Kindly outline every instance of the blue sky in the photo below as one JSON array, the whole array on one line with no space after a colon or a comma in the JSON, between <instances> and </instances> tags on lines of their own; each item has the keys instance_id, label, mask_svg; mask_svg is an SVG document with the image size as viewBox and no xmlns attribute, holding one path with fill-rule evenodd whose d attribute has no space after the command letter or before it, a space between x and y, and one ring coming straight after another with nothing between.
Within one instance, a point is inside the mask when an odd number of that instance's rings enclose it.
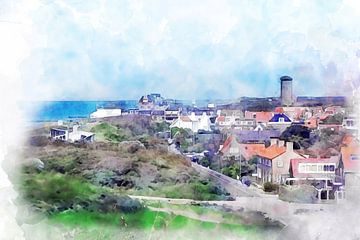
<instances>
[{"instance_id":1,"label":"blue sky","mask_svg":"<svg viewBox=\"0 0 360 240\"><path fill-rule=\"evenodd\" d=\"M294 92L298 95L323 95L348 94L351 86L359 84L360 34L360 9L355 1L237 1L200 1L183 0L179 1L124 1L120 0L106 1L56 0L58 1L37 1L25 14L31 22L31 32L24 37L31 42L29 53L20 64L21 76L24 82L23 87L32 91L28 98L41 99L136 99L141 95L150 92L159 92L166 96L184 99L227 98L237 98L243 96L279 96L279 76L288 75L294 77Z\"/></svg>"}]
</instances>

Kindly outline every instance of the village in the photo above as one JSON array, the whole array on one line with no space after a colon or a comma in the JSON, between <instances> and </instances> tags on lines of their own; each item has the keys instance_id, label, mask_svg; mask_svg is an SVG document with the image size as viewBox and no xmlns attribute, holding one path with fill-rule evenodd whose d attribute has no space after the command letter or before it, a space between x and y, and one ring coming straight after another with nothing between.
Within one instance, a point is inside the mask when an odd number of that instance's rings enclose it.
<instances>
[{"instance_id":1,"label":"village","mask_svg":"<svg viewBox=\"0 0 360 240\"><path fill-rule=\"evenodd\" d=\"M280 80L280 97L258 98L242 98L237 102L226 104L209 103L205 106L197 107L195 103L187 105L172 99L165 99L159 94L142 95L138 103L138 108L122 109L111 106L103 106L90 115L89 121L100 121L104 119L131 116L146 117L157 123L166 124L167 130L156 133L156 137L168 141L169 151L181 154L194 164L213 170L236 180L246 187L256 188L268 194L278 194L280 199L297 202L316 203L340 202L346 199L356 198L359 186L360 168L360 149L356 115L353 108L354 104L352 97L335 96L315 97L301 96L295 97L293 93L293 78L284 75ZM96 133L83 130L81 125L73 122L59 121L57 126L53 126L50 131L50 137L54 140L75 142L80 141L90 143L97 140ZM297 189L298 193L292 193L296 196L288 197L290 189Z\"/></svg>"}]
</instances>

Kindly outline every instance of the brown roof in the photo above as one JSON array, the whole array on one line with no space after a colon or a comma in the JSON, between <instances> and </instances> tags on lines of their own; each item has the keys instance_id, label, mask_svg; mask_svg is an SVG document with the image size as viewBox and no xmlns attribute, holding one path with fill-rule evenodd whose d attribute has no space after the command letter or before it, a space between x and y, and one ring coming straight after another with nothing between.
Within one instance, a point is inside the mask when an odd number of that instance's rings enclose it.
<instances>
[{"instance_id":1,"label":"brown roof","mask_svg":"<svg viewBox=\"0 0 360 240\"><path fill-rule=\"evenodd\" d=\"M230 147L233 140L237 141L236 140L236 138L232 135L230 135L225 141L220 151L220 152L224 154L224 153L228 151Z\"/></svg>"},{"instance_id":2,"label":"brown roof","mask_svg":"<svg viewBox=\"0 0 360 240\"><path fill-rule=\"evenodd\" d=\"M259 151L258 156L266 158L271 160L284 153L285 151L286 153L286 147L282 146L273 145L269 147Z\"/></svg>"},{"instance_id":3,"label":"brown roof","mask_svg":"<svg viewBox=\"0 0 360 240\"><path fill-rule=\"evenodd\" d=\"M218 116L216 120L218 122L224 122L225 120L225 116Z\"/></svg>"},{"instance_id":4,"label":"brown roof","mask_svg":"<svg viewBox=\"0 0 360 240\"><path fill-rule=\"evenodd\" d=\"M269 121L273 116L274 114L271 112L254 112L246 111L245 114L245 118L252 119L254 119L253 115L255 114L255 120L258 122L269 122Z\"/></svg>"},{"instance_id":5,"label":"brown roof","mask_svg":"<svg viewBox=\"0 0 360 240\"><path fill-rule=\"evenodd\" d=\"M180 119L185 122L191 122L193 121L189 118L191 117L185 116L180 116Z\"/></svg>"},{"instance_id":6,"label":"brown roof","mask_svg":"<svg viewBox=\"0 0 360 240\"><path fill-rule=\"evenodd\" d=\"M341 150L341 156L344 167L344 170L348 172L359 172L360 170L360 147L358 146L348 146L346 147L342 147Z\"/></svg>"},{"instance_id":7,"label":"brown roof","mask_svg":"<svg viewBox=\"0 0 360 240\"><path fill-rule=\"evenodd\" d=\"M249 160L253 157L257 155L262 151L265 150L265 145L263 144L253 143L249 143L251 144L240 144L240 147L242 155L245 159L245 160Z\"/></svg>"}]
</instances>

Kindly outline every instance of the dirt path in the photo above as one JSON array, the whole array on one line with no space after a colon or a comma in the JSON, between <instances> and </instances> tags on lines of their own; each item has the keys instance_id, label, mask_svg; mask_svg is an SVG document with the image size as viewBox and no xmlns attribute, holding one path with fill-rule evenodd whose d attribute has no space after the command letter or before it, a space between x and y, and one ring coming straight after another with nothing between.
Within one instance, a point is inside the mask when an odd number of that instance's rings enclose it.
<instances>
[{"instance_id":1,"label":"dirt path","mask_svg":"<svg viewBox=\"0 0 360 240\"><path fill-rule=\"evenodd\" d=\"M221 206L229 208L235 210L255 211L264 213L269 218L280 222L286 225L294 221L298 220L303 216L298 214L298 212L305 212L308 214L316 214L320 212L327 212L332 210L335 206L331 204L308 204L290 203L279 200L277 197L240 197L235 200L237 201L200 201L188 199L174 199L158 197L138 196L129 196L132 198L142 200L158 201L167 203L172 204L207 204Z\"/></svg>"},{"instance_id":2,"label":"dirt path","mask_svg":"<svg viewBox=\"0 0 360 240\"><path fill-rule=\"evenodd\" d=\"M166 208L162 208L148 207L150 210L168 213L182 216L196 220L202 221L215 223L219 223L223 222L224 219L222 217L214 215L207 215L209 214L200 215L190 210L185 210Z\"/></svg>"}]
</instances>

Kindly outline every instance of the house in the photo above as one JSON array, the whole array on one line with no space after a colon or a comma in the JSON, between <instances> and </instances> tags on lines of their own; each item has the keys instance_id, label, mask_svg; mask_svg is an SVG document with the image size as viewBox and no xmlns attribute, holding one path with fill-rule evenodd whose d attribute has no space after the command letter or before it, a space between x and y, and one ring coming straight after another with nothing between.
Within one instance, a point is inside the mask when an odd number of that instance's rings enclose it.
<instances>
[{"instance_id":1,"label":"house","mask_svg":"<svg viewBox=\"0 0 360 240\"><path fill-rule=\"evenodd\" d=\"M72 142L80 141L87 142L93 142L95 137L95 133L84 131L78 130L79 126L78 125L74 125L76 126L73 126L73 131L69 132L69 141Z\"/></svg>"},{"instance_id":2,"label":"house","mask_svg":"<svg viewBox=\"0 0 360 240\"><path fill-rule=\"evenodd\" d=\"M50 135L51 139L56 140L68 141L69 137L69 131L68 127L64 126L56 126L58 127L51 128L50 131Z\"/></svg>"},{"instance_id":3,"label":"house","mask_svg":"<svg viewBox=\"0 0 360 240\"><path fill-rule=\"evenodd\" d=\"M222 109L218 110L216 114L219 116L234 116L239 118L243 118L245 117L243 111L238 109L237 110L231 109Z\"/></svg>"},{"instance_id":4,"label":"house","mask_svg":"<svg viewBox=\"0 0 360 240\"><path fill-rule=\"evenodd\" d=\"M355 117L351 116L344 118L343 121L342 126L345 130L352 131L356 132L358 129L358 127L357 122Z\"/></svg>"},{"instance_id":5,"label":"house","mask_svg":"<svg viewBox=\"0 0 360 240\"><path fill-rule=\"evenodd\" d=\"M289 117L290 119L299 121L303 119L304 118L306 113L310 111L309 110L307 107L277 107L274 112L277 113L283 113Z\"/></svg>"},{"instance_id":6,"label":"house","mask_svg":"<svg viewBox=\"0 0 360 240\"><path fill-rule=\"evenodd\" d=\"M171 122L177 119L178 119L180 112L180 111L179 107L172 105L171 105L165 109L165 120L169 122Z\"/></svg>"},{"instance_id":7,"label":"house","mask_svg":"<svg viewBox=\"0 0 360 240\"><path fill-rule=\"evenodd\" d=\"M255 119L256 123L263 123L267 124L271 118L272 118L274 114L271 112L261 112L245 111L245 119Z\"/></svg>"},{"instance_id":8,"label":"house","mask_svg":"<svg viewBox=\"0 0 360 240\"><path fill-rule=\"evenodd\" d=\"M163 110L152 110L151 114L151 118L156 121L163 121L165 118L165 111Z\"/></svg>"},{"instance_id":9,"label":"house","mask_svg":"<svg viewBox=\"0 0 360 240\"><path fill-rule=\"evenodd\" d=\"M215 115L215 112L213 108L203 108L191 107L186 109L186 114L193 114L197 116L201 116L201 115L205 114L209 116L211 116Z\"/></svg>"},{"instance_id":10,"label":"house","mask_svg":"<svg viewBox=\"0 0 360 240\"><path fill-rule=\"evenodd\" d=\"M138 115L149 116L151 116L152 110L150 109L141 109L138 111Z\"/></svg>"},{"instance_id":11,"label":"house","mask_svg":"<svg viewBox=\"0 0 360 240\"><path fill-rule=\"evenodd\" d=\"M217 127L221 130L222 129L228 129L233 128L231 129L246 130L253 130L255 126L255 119L243 119L237 116L218 116L216 119L215 123Z\"/></svg>"},{"instance_id":12,"label":"house","mask_svg":"<svg viewBox=\"0 0 360 240\"><path fill-rule=\"evenodd\" d=\"M344 107L340 106L328 106L330 107L326 107L324 110L324 113L330 115L339 114L337 113L345 114L345 110Z\"/></svg>"},{"instance_id":13,"label":"house","mask_svg":"<svg viewBox=\"0 0 360 240\"><path fill-rule=\"evenodd\" d=\"M129 108L128 111L129 114L138 114L139 109L137 108Z\"/></svg>"},{"instance_id":14,"label":"house","mask_svg":"<svg viewBox=\"0 0 360 240\"><path fill-rule=\"evenodd\" d=\"M269 142L271 138L277 138L280 136L281 132L278 130L271 129L271 130L256 131L252 130L232 130L231 132L236 135L237 140L241 143L262 143Z\"/></svg>"},{"instance_id":15,"label":"house","mask_svg":"<svg viewBox=\"0 0 360 240\"><path fill-rule=\"evenodd\" d=\"M152 109L163 106L164 104L164 99L160 94L156 93L150 93L152 94L144 95L140 98L140 99L138 103L140 109Z\"/></svg>"},{"instance_id":16,"label":"house","mask_svg":"<svg viewBox=\"0 0 360 240\"><path fill-rule=\"evenodd\" d=\"M282 113L276 113L269 121L267 125L280 130L283 131L292 124L292 119L289 118L286 114Z\"/></svg>"},{"instance_id":17,"label":"house","mask_svg":"<svg viewBox=\"0 0 360 240\"><path fill-rule=\"evenodd\" d=\"M50 135L51 139L56 140L66 141L73 142L81 141L86 142L93 142L95 137L95 134L91 132L83 131L79 130L79 125L75 125L71 128L70 128L66 126L60 126L53 128L50 129Z\"/></svg>"},{"instance_id":18,"label":"house","mask_svg":"<svg viewBox=\"0 0 360 240\"><path fill-rule=\"evenodd\" d=\"M189 129L194 133L199 131L200 130L209 131L211 130L210 125L210 118L204 113L200 116L196 116L193 112L191 115L187 116L181 116L177 119L172 122L170 126L170 129L176 127L180 128Z\"/></svg>"},{"instance_id":19,"label":"house","mask_svg":"<svg viewBox=\"0 0 360 240\"><path fill-rule=\"evenodd\" d=\"M339 124L323 124L319 123L318 126L318 128L319 130L328 129L335 132L338 132L342 130L343 126Z\"/></svg>"},{"instance_id":20,"label":"house","mask_svg":"<svg viewBox=\"0 0 360 240\"><path fill-rule=\"evenodd\" d=\"M293 150L293 142L285 142L281 140L275 139L271 139L271 145L258 153L257 175L257 179L262 183L268 182L279 183L277 184L284 183L286 179L290 176L289 170L290 166L290 160L294 158L305 158Z\"/></svg>"},{"instance_id":21,"label":"house","mask_svg":"<svg viewBox=\"0 0 360 240\"><path fill-rule=\"evenodd\" d=\"M225 140L224 144L220 146L220 148L219 152L222 157L229 158L233 157L236 159L242 159L248 161L250 160L257 155L260 150L265 149L265 144L263 143L241 143L237 140L236 135L231 135Z\"/></svg>"},{"instance_id":22,"label":"house","mask_svg":"<svg viewBox=\"0 0 360 240\"><path fill-rule=\"evenodd\" d=\"M345 195L347 199L354 199L358 200L359 196L358 195L360 191L360 147L357 143L353 143L346 146L341 147L340 167L341 171L340 173L343 179L345 187Z\"/></svg>"},{"instance_id":23,"label":"house","mask_svg":"<svg viewBox=\"0 0 360 240\"><path fill-rule=\"evenodd\" d=\"M254 131L261 131L270 130L274 130L276 129L266 126L266 124L264 123L258 123L253 130Z\"/></svg>"},{"instance_id":24,"label":"house","mask_svg":"<svg viewBox=\"0 0 360 240\"><path fill-rule=\"evenodd\" d=\"M326 200L330 199L330 195L335 197L335 192L340 190L343 185L339 170L339 156L332 156L329 158L301 158L291 159L290 168L290 178L285 179L287 183L298 184L312 184L318 191L318 199L322 199L322 193L326 193Z\"/></svg>"},{"instance_id":25,"label":"house","mask_svg":"<svg viewBox=\"0 0 360 240\"><path fill-rule=\"evenodd\" d=\"M310 117L310 118L305 120L304 122L304 126L308 127L310 129L317 129L318 127L318 118L316 117Z\"/></svg>"},{"instance_id":26,"label":"house","mask_svg":"<svg viewBox=\"0 0 360 240\"><path fill-rule=\"evenodd\" d=\"M122 112L123 111L119 108L98 108L96 111L90 114L90 118L101 118L110 117L121 116Z\"/></svg>"}]
</instances>

